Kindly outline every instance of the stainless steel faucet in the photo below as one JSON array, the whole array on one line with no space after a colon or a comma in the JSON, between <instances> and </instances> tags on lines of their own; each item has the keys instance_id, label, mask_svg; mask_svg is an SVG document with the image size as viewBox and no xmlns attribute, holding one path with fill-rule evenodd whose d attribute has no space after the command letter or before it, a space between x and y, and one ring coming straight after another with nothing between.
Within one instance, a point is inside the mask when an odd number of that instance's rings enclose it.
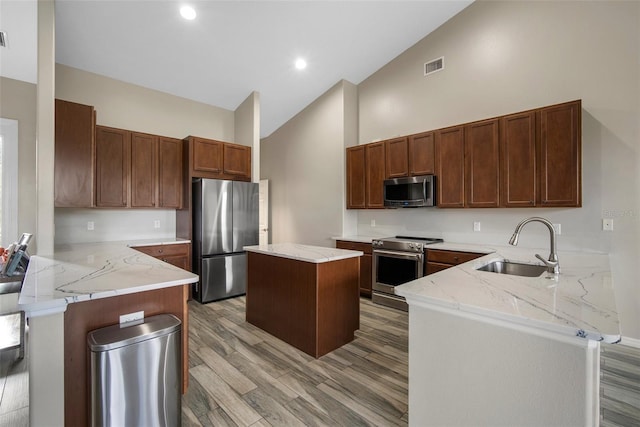
<instances>
[{"instance_id":1,"label":"stainless steel faucet","mask_svg":"<svg viewBox=\"0 0 640 427\"><path fill-rule=\"evenodd\" d=\"M519 236L523 226L530 222L541 222L548 227L550 234L550 254L548 260L546 260L538 254L534 255L547 266L548 272L558 275L560 272L559 261L557 253L556 238L555 230L552 223L547 219L540 217L530 217L520 222L517 226L512 236L509 241L509 244L513 245L517 245Z\"/></svg>"}]
</instances>

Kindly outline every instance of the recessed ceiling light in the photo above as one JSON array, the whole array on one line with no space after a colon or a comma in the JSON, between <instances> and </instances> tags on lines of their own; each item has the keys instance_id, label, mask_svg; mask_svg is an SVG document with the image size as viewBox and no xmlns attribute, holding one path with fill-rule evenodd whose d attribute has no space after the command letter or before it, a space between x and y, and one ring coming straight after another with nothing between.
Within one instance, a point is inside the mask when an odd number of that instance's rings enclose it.
<instances>
[{"instance_id":1,"label":"recessed ceiling light","mask_svg":"<svg viewBox=\"0 0 640 427\"><path fill-rule=\"evenodd\" d=\"M307 67L307 63L304 59L300 58L299 58L295 61L295 65L296 69L301 70L305 69Z\"/></svg>"},{"instance_id":2,"label":"recessed ceiling light","mask_svg":"<svg viewBox=\"0 0 640 427\"><path fill-rule=\"evenodd\" d=\"M190 6L184 6L180 8L180 13L182 17L188 20L192 20L196 18L196 13L194 9Z\"/></svg>"}]
</instances>

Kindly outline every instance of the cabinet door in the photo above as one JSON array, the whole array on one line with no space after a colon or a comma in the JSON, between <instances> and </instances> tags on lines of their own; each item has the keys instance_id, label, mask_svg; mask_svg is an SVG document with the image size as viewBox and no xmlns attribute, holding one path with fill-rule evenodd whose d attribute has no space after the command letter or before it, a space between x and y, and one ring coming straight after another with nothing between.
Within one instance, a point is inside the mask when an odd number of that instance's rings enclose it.
<instances>
[{"instance_id":1,"label":"cabinet door","mask_svg":"<svg viewBox=\"0 0 640 427\"><path fill-rule=\"evenodd\" d=\"M540 137L539 144L540 204L545 207L554 206L566 206L577 207L581 206L581 101L576 101L540 109L539 111Z\"/></svg>"},{"instance_id":2,"label":"cabinet door","mask_svg":"<svg viewBox=\"0 0 640 427\"><path fill-rule=\"evenodd\" d=\"M386 171L386 178L388 179L408 176L409 171L408 156L408 142L406 137L403 137L385 141Z\"/></svg>"},{"instance_id":3,"label":"cabinet door","mask_svg":"<svg viewBox=\"0 0 640 427\"><path fill-rule=\"evenodd\" d=\"M351 147L346 149L347 163L347 208L352 209L362 209L366 208L366 203L365 190L366 186L365 169L365 146L361 146Z\"/></svg>"},{"instance_id":4,"label":"cabinet door","mask_svg":"<svg viewBox=\"0 0 640 427\"><path fill-rule=\"evenodd\" d=\"M96 126L96 207L128 207L128 187L130 164L130 133L125 130Z\"/></svg>"},{"instance_id":5,"label":"cabinet door","mask_svg":"<svg viewBox=\"0 0 640 427\"><path fill-rule=\"evenodd\" d=\"M536 127L535 112L525 112L518 114L502 117L500 123L500 174L501 178L500 193L501 207L535 207L537 182L535 145L536 141Z\"/></svg>"},{"instance_id":6,"label":"cabinet door","mask_svg":"<svg viewBox=\"0 0 640 427\"><path fill-rule=\"evenodd\" d=\"M199 138L191 138L192 150L192 176L196 177L211 178L216 178L223 173L223 142Z\"/></svg>"},{"instance_id":7,"label":"cabinet door","mask_svg":"<svg viewBox=\"0 0 640 427\"><path fill-rule=\"evenodd\" d=\"M181 140L163 137L158 137L158 206L164 208L172 208L181 209L183 197L182 191L183 187L183 161L182 157L183 149Z\"/></svg>"},{"instance_id":8,"label":"cabinet door","mask_svg":"<svg viewBox=\"0 0 640 427\"><path fill-rule=\"evenodd\" d=\"M131 207L138 207L151 208L156 207L157 181L157 137L152 135L139 133L131 133Z\"/></svg>"},{"instance_id":9,"label":"cabinet door","mask_svg":"<svg viewBox=\"0 0 640 427\"><path fill-rule=\"evenodd\" d=\"M445 208L459 208L464 206L464 129L461 125L436 131L435 136L435 152L436 156L435 160L437 180L437 189L438 207Z\"/></svg>"},{"instance_id":10,"label":"cabinet door","mask_svg":"<svg viewBox=\"0 0 640 427\"><path fill-rule=\"evenodd\" d=\"M428 132L409 136L408 141L408 155L409 175L411 176L430 175L435 173L434 154L434 132Z\"/></svg>"},{"instance_id":11,"label":"cabinet door","mask_svg":"<svg viewBox=\"0 0 640 427\"><path fill-rule=\"evenodd\" d=\"M223 146L223 172L228 175L232 175L236 178L250 180L251 178L251 148L243 145L224 143Z\"/></svg>"},{"instance_id":12,"label":"cabinet door","mask_svg":"<svg viewBox=\"0 0 640 427\"><path fill-rule=\"evenodd\" d=\"M95 139L95 112L93 107L55 99L55 131L54 202L56 207L92 207L94 203L94 161Z\"/></svg>"},{"instance_id":13,"label":"cabinet door","mask_svg":"<svg viewBox=\"0 0 640 427\"><path fill-rule=\"evenodd\" d=\"M366 204L368 208L384 208L383 191L383 183L386 176L385 169L385 142L379 142L365 145L366 164Z\"/></svg>"},{"instance_id":14,"label":"cabinet door","mask_svg":"<svg viewBox=\"0 0 640 427\"><path fill-rule=\"evenodd\" d=\"M465 192L465 207L499 207L499 119L468 124L465 128Z\"/></svg>"}]
</instances>

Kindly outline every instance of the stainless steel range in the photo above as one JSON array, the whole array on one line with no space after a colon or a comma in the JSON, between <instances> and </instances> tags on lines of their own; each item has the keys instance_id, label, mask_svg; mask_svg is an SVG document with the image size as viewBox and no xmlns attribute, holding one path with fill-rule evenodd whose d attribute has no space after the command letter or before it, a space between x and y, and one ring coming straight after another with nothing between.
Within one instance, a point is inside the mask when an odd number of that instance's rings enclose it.
<instances>
[{"instance_id":1,"label":"stainless steel range","mask_svg":"<svg viewBox=\"0 0 640 427\"><path fill-rule=\"evenodd\" d=\"M372 240L373 256L372 272L373 282L373 289L372 302L406 311L408 311L408 307L403 296L395 295L394 287L424 276L424 269L425 249L427 245L444 241L438 238L413 237L409 236L397 236L388 238Z\"/></svg>"}]
</instances>

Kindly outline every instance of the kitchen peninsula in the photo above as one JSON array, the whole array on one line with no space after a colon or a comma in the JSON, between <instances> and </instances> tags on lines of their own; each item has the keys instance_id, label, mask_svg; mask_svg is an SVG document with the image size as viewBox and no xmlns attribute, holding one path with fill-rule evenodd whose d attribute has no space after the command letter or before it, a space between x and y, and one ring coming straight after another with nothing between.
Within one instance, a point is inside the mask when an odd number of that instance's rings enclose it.
<instances>
[{"instance_id":1,"label":"kitchen peninsula","mask_svg":"<svg viewBox=\"0 0 640 427\"><path fill-rule=\"evenodd\" d=\"M352 341L355 330L359 329L359 280L360 258L364 252L286 243L278 244L250 246L244 248L248 253L248 276L246 306L246 321L258 327L312 356L317 358Z\"/></svg>"},{"instance_id":2,"label":"kitchen peninsula","mask_svg":"<svg viewBox=\"0 0 640 427\"><path fill-rule=\"evenodd\" d=\"M30 389L30 421L32 425L87 425L90 399L87 363L87 331L119 323L119 315L142 311L146 317L162 313L171 313L182 321L182 331L188 331L187 302L190 284L198 281L198 276L130 248L136 242L109 242L66 245L57 246L52 256L32 256L19 299L19 308L25 311L30 322L29 339ZM182 388L186 391L188 362L187 351L188 333L182 333ZM181 243L185 241L170 241L163 244Z\"/></svg>"},{"instance_id":3,"label":"kitchen peninsula","mask_svg":"<svg viewBox=\"0 0 640 427\"><path fill-rule=\"evenodd\" d=\"M527 277L477 270L491 262L504 260L538 264L535 253L546 256L548 249L532 249L497 246L489 248L493 253L397 287L396 293L406 298L409 305L409 425L471 425L482 426L505 425L598 425L599 342L615 343L620 340L620 328L611 278L608 254L559 252L561 274L543 273L538 277ZM477 245L455 245L443 243L431 247L479 252Z\"/></svg>"}]
</instances>

